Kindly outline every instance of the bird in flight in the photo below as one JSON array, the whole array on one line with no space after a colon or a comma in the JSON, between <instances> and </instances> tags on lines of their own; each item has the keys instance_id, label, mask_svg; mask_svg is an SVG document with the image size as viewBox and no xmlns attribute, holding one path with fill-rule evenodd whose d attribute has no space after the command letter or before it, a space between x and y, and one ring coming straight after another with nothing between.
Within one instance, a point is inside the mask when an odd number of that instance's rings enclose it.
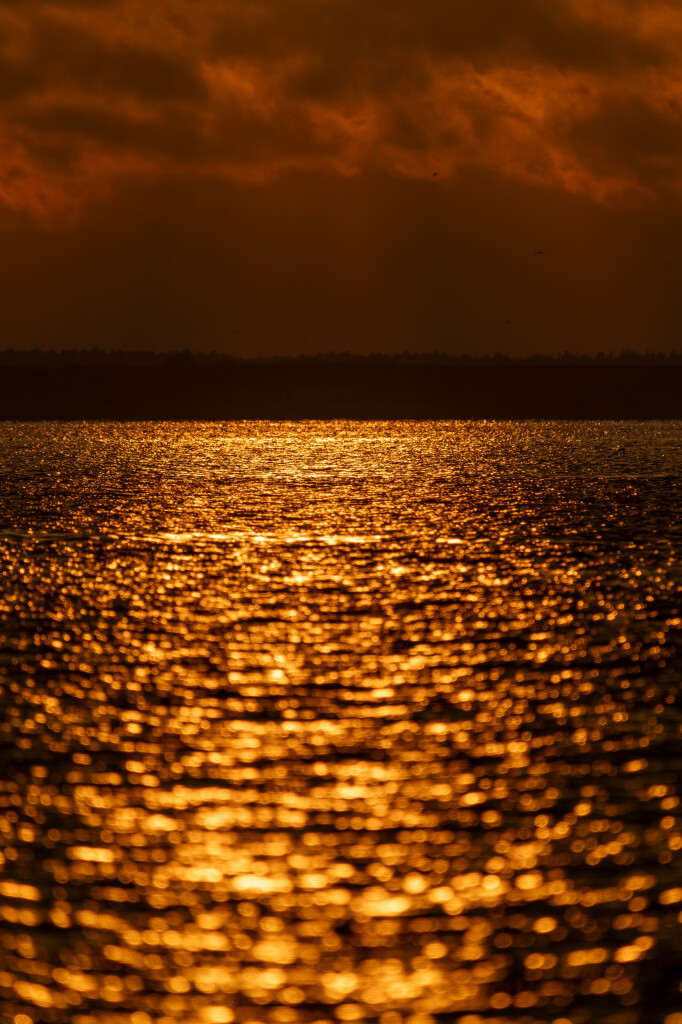
<instances>
[{"instance_id":1,"label":"bird in flight","mask_svg":"<svg viewBox=\"0 0 682 1024\"><path fill-rule=\"evenodd\" d=\"M547 254L547 251L545 250L539 250L534 252L534 255L540 255Z\"/></svg>"},{"instance_id":2,"label":"bird in flight","mask_svg":"<svg viewBox=\"0 0 682 1024\"><path fill-rule=\"evenodd\" d=\"M438 172L435 172L434 170L433 175L434 178L438 176Z\"/></svg>"}]
</instances>

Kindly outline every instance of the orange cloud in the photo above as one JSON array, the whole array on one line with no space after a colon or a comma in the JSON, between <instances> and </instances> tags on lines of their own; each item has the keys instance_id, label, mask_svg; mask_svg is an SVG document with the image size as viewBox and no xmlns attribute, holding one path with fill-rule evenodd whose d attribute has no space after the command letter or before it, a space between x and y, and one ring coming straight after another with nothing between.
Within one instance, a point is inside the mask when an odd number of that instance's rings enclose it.
<instances>
[{"instance_id":1,"label":"orange cloud","mask_svg":"<svg viewBox=\"0 0 682 1024\"><path fill-rule=\"evenodd\" d=\"M463 169L491 170L512 179L584 195L598 201L633 201L680 192L682 11L660 0L518 0L513 4L499 0L391 0L289 0L62 0L18 0L0 14L0 205L45 219L67 215L131 177L210 176L263 183L290 169L351 175L377 169L403 176L454 178Z\"/></svg>"}]
</instances>

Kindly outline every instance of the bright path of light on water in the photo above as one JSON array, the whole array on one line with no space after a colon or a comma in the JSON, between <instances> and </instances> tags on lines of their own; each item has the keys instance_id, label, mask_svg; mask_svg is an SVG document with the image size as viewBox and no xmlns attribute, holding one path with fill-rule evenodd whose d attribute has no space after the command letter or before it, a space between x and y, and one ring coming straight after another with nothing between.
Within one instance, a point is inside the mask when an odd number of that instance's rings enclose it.
<instances>
[{"instance_id":1,"label":"bright path of light on water","mask_svg":"<svg viewBox=\"0 0 682 1024\"><path fill-rule=\"evenodd\" d=\"M0 980L5 1018L12 1024L232 1024L377 1021L381 1024L637 1024L681 1024L682 993L674 966L682 953L680 611L682 604L682 424L263 424L7 425L0 427L2 614L0 658Z\"/></svg>"}]
</instances>

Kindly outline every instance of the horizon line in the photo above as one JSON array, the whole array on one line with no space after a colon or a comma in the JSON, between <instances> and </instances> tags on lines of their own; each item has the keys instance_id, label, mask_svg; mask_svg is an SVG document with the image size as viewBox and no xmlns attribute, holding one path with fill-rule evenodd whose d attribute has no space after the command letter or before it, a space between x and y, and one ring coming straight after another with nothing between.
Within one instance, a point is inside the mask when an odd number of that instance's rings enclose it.
<instances>
[{"instance_id":1,"label":"horizon line","mask_svg":"<svg viewBox=\"0 0 682 1024\"><path fill-rule=\"evenodd\" d=\"M624 349L618 352L604 351L589 353L566 350L554 353L537 352L525 355L496 352L476 354L447 352L435 349L427 352L404 350L392 352L363 352L324 350L314 353L291 353L242 355L214 350L169 349L163 350L114 348L106 349L94 347L71 349L64 348L0 349L0 365L26 366L51 360L58 362L80 361L94 365L112 362L158 365L180 363L281 363L304 362L360 362L410 363L547 364L576 363L592 364L611 363L660 363L682 362L682 351L675 349L669 351Z\"/></svg>"}]
</instances>

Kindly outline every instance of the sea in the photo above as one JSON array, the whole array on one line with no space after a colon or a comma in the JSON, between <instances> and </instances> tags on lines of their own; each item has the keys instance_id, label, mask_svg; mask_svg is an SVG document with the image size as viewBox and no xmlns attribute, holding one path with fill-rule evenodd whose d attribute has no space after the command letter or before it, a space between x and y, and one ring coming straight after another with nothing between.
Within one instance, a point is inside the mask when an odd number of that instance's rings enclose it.
<instances>
[{"instance_id":1,"label":"sea","mask_svg":"<svg viewBox=\"0 0 682 1024\"><path fill-rule=\"evenodd\" d=\"M682 1024L682 422L251 422L222 423L0 423L0 1021L11 1024Z\"/></svg>"}]
</instances>

